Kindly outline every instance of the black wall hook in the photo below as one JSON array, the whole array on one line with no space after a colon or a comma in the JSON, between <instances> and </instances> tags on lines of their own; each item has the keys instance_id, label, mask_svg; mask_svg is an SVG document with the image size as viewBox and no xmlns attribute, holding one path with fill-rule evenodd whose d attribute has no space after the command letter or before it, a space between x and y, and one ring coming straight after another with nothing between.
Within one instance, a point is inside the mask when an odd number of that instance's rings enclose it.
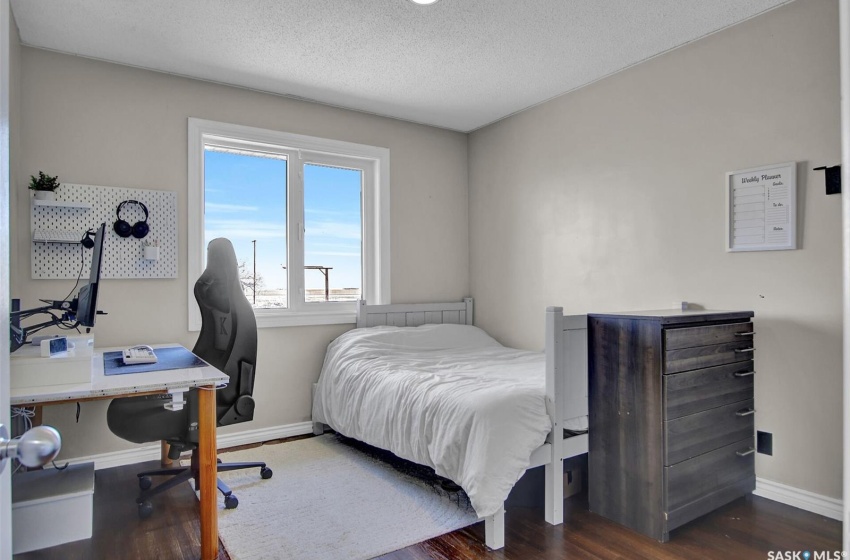
<instances>
[{"instance_id":1,"label":"black wall hook","mask_svg":"<svg viewBox=\"0 0 850 560\"><path fill-rule=\"evenodd\" d=\"M823 166L814 168L815 171L821 170L825 171L826 194L828 195L841 193L841 165L831 166L832 167Z\"/></svg>"}]
</instances>

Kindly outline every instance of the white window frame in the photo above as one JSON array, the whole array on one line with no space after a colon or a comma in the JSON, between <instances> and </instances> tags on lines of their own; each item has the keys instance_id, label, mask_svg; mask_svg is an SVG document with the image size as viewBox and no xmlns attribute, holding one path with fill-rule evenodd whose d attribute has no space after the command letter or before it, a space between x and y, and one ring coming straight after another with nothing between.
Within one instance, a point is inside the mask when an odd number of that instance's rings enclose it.
<instances>
[{"instance_id":1,"label":"white window frame","mask_svg":"<svg viewBox=\"0 0 850 560\"><path fill-rule=\"evenodd\" d=\"M198 331L201 327L201 317L193 292L195 283L203 272L206 248L204 244L205 232L204 211L205 207L204 174L205 146L209 144L244 149L254 147L263 151L286 155L288 159L287 218L287 293L296 297L289 297L289 307L285 309L255 309L258 328L271 327L356 323L356 302L304 302L303 180L302 165L312 163L345 167L350 167L352 158L357 159L364 171L362 197L362 298L370 304L390 304L390 217L389 150L385 148L193 118L188 118L188 305L189 331Z\"/></svg>"}]
</instances>

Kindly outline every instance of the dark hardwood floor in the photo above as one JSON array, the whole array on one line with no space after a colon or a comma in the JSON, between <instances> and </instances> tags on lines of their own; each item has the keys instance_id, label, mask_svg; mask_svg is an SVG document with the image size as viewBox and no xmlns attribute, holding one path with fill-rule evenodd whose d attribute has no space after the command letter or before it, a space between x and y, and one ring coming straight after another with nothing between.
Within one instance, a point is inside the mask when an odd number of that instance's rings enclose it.
<instances>
[{"instance_id":1,"label":"dark hardwood floor","mask_svg":"<svg viewBox=\"0 0 850 560\"><path fill-rule=\"evenodd\" d=\"M150 461L133 465L99 470L95 474L93 535L90 539L14 556L14 560L197 560L200 556L200 528L197 499L188 484L182 484L157 497L154 503L154 514L146 520L139 520L135 499L138 493L137 471L159 469L159 461ZM220 544L219 551L219 560L231 560Z\"/></svg>"},{"instance_id":2,"label":"dark hardwood floor","mask_svg":"<svg viewBox=\"0 0 850 560\"><path fill-rule=\"evenodd\" d=\"M755 496L742 498L704 517L671 532L671 541L663 544L587 511L586 493L566 500L564 525L548 526L540 508L514 508L506 512L506 547L499 551L488 551L483 544L484 532L482 523L382 556L381 560L431 560L504 559L526 560L585 559L662 560L687 559L744 559L767 560L769 551L838 551L841 545L841 523L833 520Z\"/></svg>"},{"instance_id":3,"label":"dark hardwood floor","mask_svg":"<svg viewBox=\"0 0 850 560\"><path fill-rule=\"evenodd\" d=\"M558 559L672 560L677 559L743 559L766 560L770 551L838 551L841 545L841 523L762 498L751 496L740 499L672 532L670 543L662 544L589 512L585 493L566 500L564 525L551 526L544 522L542 508L512 507L506 514L506 547L499 551L488 551L483 543L483 522L381 557L385 560ZM186 483L157 498L153 517L139 521L134 500L137 492L136 472L158 464L151 462L97 471L94 504L94 533L92 539L15 556L15 560L172 560L198 559L200 552L196 497ZM221 546L219 560L231 560Z\"/></svg>"}]
</instances>

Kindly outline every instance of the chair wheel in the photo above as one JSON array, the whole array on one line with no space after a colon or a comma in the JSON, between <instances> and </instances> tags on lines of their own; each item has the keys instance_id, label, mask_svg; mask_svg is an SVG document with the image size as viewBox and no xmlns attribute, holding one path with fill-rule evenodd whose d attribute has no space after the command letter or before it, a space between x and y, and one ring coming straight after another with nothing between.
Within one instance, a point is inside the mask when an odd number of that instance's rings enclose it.
<instances>
[{"instance_id":1,"label":"chair wheel","mask_svg":"<svg viewBox=\"0 0 850 560\"><path fill-rule=\"evenodd\" d=\"M261 478L264 479L269 479L273 476L273 471L269 468L268 467L264 467L260 469Z\"/></svg>"},{"instance_id":2,"label":"chair wheel","mask_svg":"<svg viewBox=\"0 0 850 560\"><path fill-rule=\"evenodd\" d=\"M152 504L148 501L143 502L138 504L138 514L140 519L145 519L151 516L153 512L153 508Z\"/></svg>"},{"instance_id":3,"label":"chair wheel","mask_svg":"<svg viewBox=\"0 0 850 560\"><path fill-rule=\"evenodd\" d=\"M139 486L141 490L148 490L152 485L152 479L148 476L142 476L144 477L139 477Z\"/></svg>"},{"instance_id":4,"label":"chair wheel","mask_svg":"<svg viewBox=\"0 0 850 560\"><path fill-rule=\"evenodd\" d=\"M225 496L224 500L225 508L228 509L236 509L239 503L237 497L232 494L228 496Z\"/></svg>"}]
</instances>

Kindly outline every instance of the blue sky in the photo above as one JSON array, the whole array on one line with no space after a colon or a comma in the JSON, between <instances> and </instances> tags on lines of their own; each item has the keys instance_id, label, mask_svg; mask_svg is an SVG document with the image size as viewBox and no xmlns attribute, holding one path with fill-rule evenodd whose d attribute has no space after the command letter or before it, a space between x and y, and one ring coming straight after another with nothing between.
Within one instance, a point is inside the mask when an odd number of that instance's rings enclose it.
<instances>
[{"instance_id":1,"label":"blue sky","mask_svg":"<svg viewBox=\"0 0 850 560\"><path fill-rule=\"evenodd\" d=\"M286 182L287 164L285 160L228 153L206 150L205 155L205 225L206 243L217 237L227 237L233 243L239 262L244 261L249 271L253 268L253 240L257 239L257 269L264 282L262 289L285 288L286 277L281 265L286 263ZM307 163L304 168L305 200L305 264L334 267L330 274L330 288L361 287L361 173L356 170L326 167ZM324 288L324 278L319 271L307 270L306 275L306 288Z\"/></svg>"}]
</instances>

